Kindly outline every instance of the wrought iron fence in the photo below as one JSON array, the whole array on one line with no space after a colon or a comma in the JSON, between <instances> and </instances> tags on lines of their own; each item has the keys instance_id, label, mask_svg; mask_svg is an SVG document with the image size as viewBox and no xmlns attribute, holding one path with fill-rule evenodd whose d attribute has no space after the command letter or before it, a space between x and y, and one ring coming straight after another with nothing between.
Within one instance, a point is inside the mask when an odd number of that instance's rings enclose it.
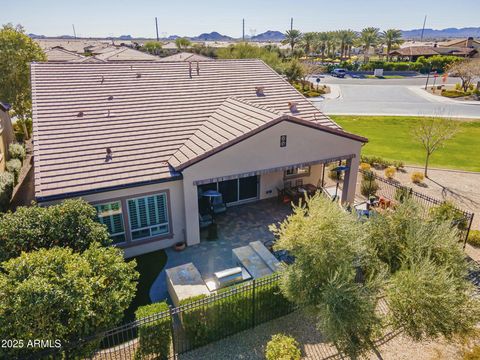
<instances>
[{"instance_id":1,"label":"wrought iron fence","mask_svg":"<svg viewBox=\"0 0 480 360\"><path fill-rule=\"evenodd\" d=\"M260 324L288 314L296 309L295 305L287 300L280 292L278 287L279 275L275 274L269 277L253 280L210 296L195 300L170 309L75 342L64 344L61 349L50 350L32 355L28 359L93 359L97 360L144 359L176 359L178 355Z\"/></svg>"},{"instance_id":2,"label":"wrought iron fence","mask_svg":"<svg viewBox=\"0 0 480 360\"><path fill-rule=\"evenodd\" d=\"M402 185L395 181L387 179L370 172L369 175L378 183L379 188L376 192L376 196L382 196L391 200L402 201L406 197L410 197L422 205L427 212L432 208L444 204L445 201L437 199L416 191L409 187ZM474 214L459 208L455 207L456 211L463 216L462 225L458 227L460 239L463 243L464 248L472 225ZM367 172L363 170L359 171L363 174Z\"/></svg>"}]
</instances>

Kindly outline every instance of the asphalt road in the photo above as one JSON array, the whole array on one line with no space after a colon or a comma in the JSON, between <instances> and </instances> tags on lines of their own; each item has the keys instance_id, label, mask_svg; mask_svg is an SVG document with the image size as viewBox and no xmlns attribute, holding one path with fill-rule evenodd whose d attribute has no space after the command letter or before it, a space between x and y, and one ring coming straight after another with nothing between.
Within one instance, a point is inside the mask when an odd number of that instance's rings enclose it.
<instances>
[{"instance_id":1,"label":"asphalt road","mask_svg":"<svg viewBox=\"0 0 480 360\"><path fill-rule=\"evenodd\" d=\"M329 98L314 100L315 105L324 113L334 115L404 115L411 116L422 115L426 116L435 115L460 118L480 118L480 104L462 103L455 100L425 94L421 89L427 78L383 79L354 79L350 78L340 79L326 76L321 79L321 84L331 85L333 98ZM458 79L449 79L448 83L457 83Z\"/></svg>"}]
</instances>

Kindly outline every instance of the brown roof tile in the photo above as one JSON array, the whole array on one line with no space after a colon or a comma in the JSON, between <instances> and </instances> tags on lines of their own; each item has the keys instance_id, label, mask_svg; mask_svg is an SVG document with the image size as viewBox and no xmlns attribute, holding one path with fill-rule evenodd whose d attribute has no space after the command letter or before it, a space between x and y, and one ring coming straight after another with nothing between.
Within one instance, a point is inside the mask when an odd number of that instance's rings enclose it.
<instances>
[{"instance_id":1,"label":"brown roof tile","mask_svg":"<svg viewBox=\"0 0 480 360\"><path fill-rule=\"evenodd\" d=\"M288 102L297 102L299 113L294 115L311 123L324 125L333 129L339 129L338 125L322 113L268 66L257 60L200 61L200 75L194 67L190 78L188 63L180 62L67 63L32 63L32 93L34 126L35 184L36 197L41 198L108 188L119 185L128 185L171 178L174 174L166 162L174 155L180 161L179 149L199 153L212 146L210 139L230 138L244 132L251 122L253 127L272 118L274 113L289 113ZM234 122L243 113L254 115L251 119ZM113 150L113 160L106 161L106 147ZM257 96L255 87L264 87L265 96ZM198 141L193 136L201 127L205 132L206 136L198 134ZM212 123L211 119L219 117L225 126ZM241 100L226 99L233 97L241 98Z\"/></svg>"}]
</instances>

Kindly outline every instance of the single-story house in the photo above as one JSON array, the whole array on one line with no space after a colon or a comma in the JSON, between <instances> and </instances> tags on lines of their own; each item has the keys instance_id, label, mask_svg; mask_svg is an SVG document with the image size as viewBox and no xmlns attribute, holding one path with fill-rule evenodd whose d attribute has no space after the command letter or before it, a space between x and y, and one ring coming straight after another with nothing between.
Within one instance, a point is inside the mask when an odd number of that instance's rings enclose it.
<instances>
[{"instance_id":1,"label":"single-story house","mask_svg":"<svg viewBox=\"0 0 480 360\"><path fill-rule=\"evenodd\" d=\"M407 59L411 61L415 61L421 56L426 57L430 57L438 55L450 55L468 58L476 57L478 54L478 50L474 48L466 47L441 47L436 44L433 46L415 46L403 47L399 49L394 50L389 53L390 56L395 56L398 58Z\"/></svg>"},{"instance_id":2,"label":"single-story house","mask_svg":"<svg viewBox=\"0 0 480 360\"><path fill-rule=\"evenodd\" d=\"M85 59L85 57L75 52L64 49L60 46L56 46L52 48L45 51L45 53L47 57L47 61L52 62L72 62L81 61Z\"/></svg>"},{"instance_id":3,"label":"single-story house","mask_svg":"<svg viewBox=\"0 0 480 360\"><path fill-rule=\"evenodd\" d=\"M285 181L318 184L324 164L344 160L347 165L342 194L342 201L353 204L361 147L368 139L347 132L320 111L277 73L260 60L217 60L194 62L55 63L35 63L31 64L33 112L35 196L38 203L48 205L68 198L81 197L96 207L100 221L106 224L117 246L124 248L127 257L158 250L185 240L188 246L200 243L199 216L199 195L207 189L217 189L230 206L277 196L277 189L284 187Z\"/></svg>"},{"instance_id":4,"label":"single-story house","mask_svg":"<svg viewBox=\"0 0 480 360\"><path fill-rule=\"evenodd\" d=\"M159 61L182 61L186 62L190 61L206 61L213 60L212 58L202 55L194 53L184 52L181 52L161 58Z\"/></svg>"}]
</instances>

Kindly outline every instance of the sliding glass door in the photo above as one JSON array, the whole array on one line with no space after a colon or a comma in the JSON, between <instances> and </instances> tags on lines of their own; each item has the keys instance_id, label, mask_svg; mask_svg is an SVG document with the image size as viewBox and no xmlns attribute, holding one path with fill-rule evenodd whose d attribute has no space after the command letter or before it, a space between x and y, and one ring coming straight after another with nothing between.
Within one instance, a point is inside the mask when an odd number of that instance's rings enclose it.
<instances>
[{"instance_id":1,"label":"sliding glass door","mask_svg":"<svg viewBox=\"0 0 480 360\"><path fill-rule=\"evenodd\" d=\"M258 199L259 187L259 176L252 176L243 178L228 180L199 186L199 195L203 192L209 190L216 190L222 194L223 201L230 205L241 203Z\"/></svg>"}]
</instances>

